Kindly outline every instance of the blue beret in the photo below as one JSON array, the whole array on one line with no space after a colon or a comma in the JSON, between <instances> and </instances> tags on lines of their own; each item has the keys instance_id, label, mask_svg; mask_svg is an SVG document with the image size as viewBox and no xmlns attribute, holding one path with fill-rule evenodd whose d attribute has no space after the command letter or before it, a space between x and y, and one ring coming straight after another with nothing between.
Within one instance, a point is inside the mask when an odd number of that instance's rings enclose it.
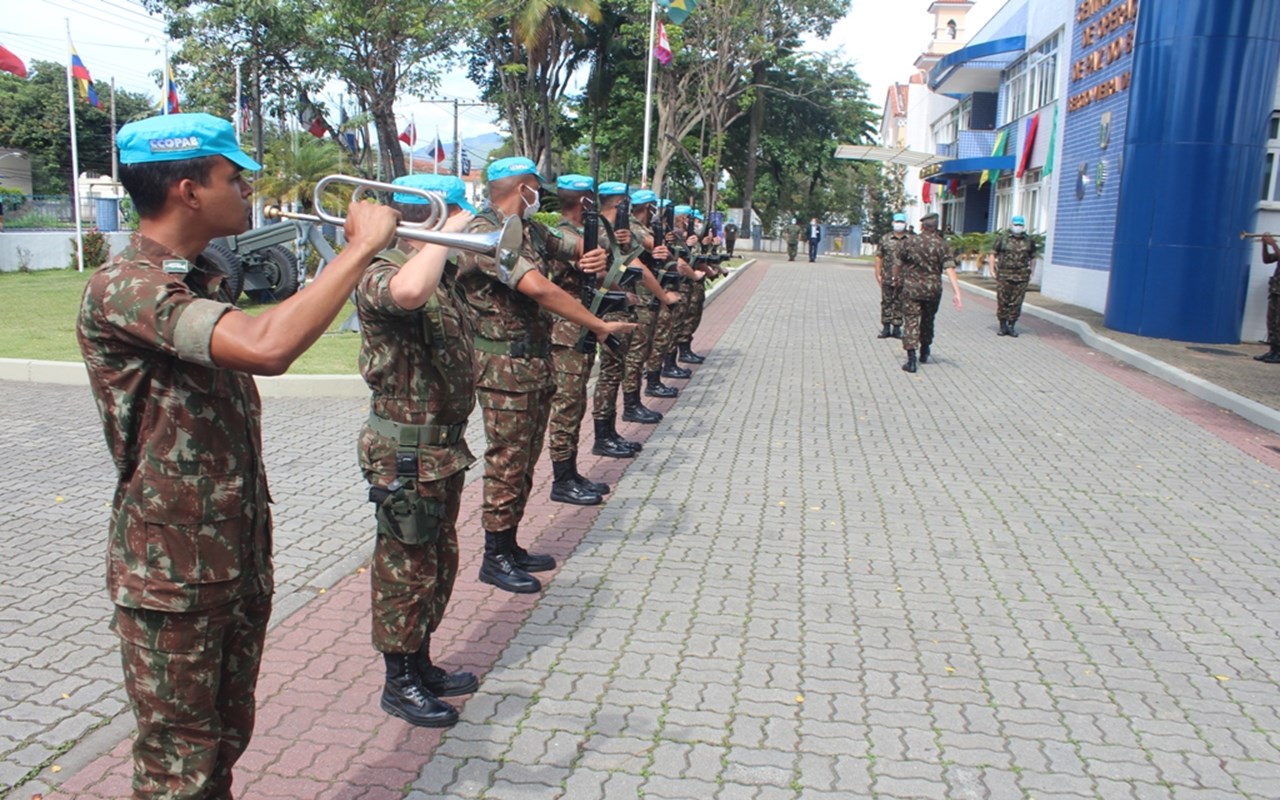
<instances>
[{"instance_id":1,"label":"blue beret","mask_svg":"<svg viewBox=\"0 0 1280 800\"><path fill-rule=\"evenodd\" d=\"M1016 225L1025 225L1025 221L1024 217L1019 215L1012 217L1011 224Z\"/></svg>"},{"instance_id":2,"label":"blue beret","mask_svg":"<svg viewBox=\"0 0 1280 800\"><path fill-rule=\"evenodd\" d=\"M393 180L394 184L443 194L447 204L459 206L473 215L477 209L467 200L465 185L461 179L452 175L441 175L425 173L420 173L398 177ZM426 199L414 194L402 193L395 193L392 198L394 202L410 205L427 203Z\"/></svg>"},{"instance_id":3,"label":"blue beret","mask_svg":"<svg viewBox=\"0 0 1280 800\"><path fill-rule=\"evenodd\" d=\"M584 191L588 192L594 189L594 181L593 177L576 174L560 175L556 182L556 189L570 191Z\"/></svg>"},{"instance_id":4,"label":"blue beret","mask_svg":"<svg viewBox=\"0 0 1280 800\"><path fill-rule=\"evenodd\" d=\"M510 157L497 160L488 166L486 172L486 178L490 182L507 178L528 175L533 175L540 184L546 182L537 170L534 162L527 158L519 157Z\"/></svg>"},{"instance_id":5,"label":"blue beret","mask_svg":"<svg viewBox=\"0 0 1280 800\"><path fill-rule=\"evenodd\" d=\"M906 222L908 217L903 213L895 213L892 218L892 222Z\"/></svg>"},{"instance_id":6,"label":"blue beret","mask_svg":"<svg viewBox=\"0 0 1280 800\"><path fill-rule=\"evenodd\" d=\"M676 205L673 210L674 216L687 216L691 214L693 210L690 205Z\"/></svg>"},{"instance_id":7,"label":"blue beret","mask_svg":"<svg viewBox=\"0 0 1280 800\"><path fill-rule=\"evenodd\" d=\"M664 208L668 207L672 205L672 201L668 198L658 198L658 208Z\"/></svg>"},{"instance_id":8,"label":"blue beret","mask_svg":"<svg viewBox=\"0 0 1280 800\"><path fill-rule=\"evenodd\" d=\"M234 128L229 121L204 113L185 113L156 116L124 125L117 135L120 163L127 165L192 159L217 155L223 156L242 169L257 171L262 167L242 151L236 141Z\"/></svg>"},{"instance_id":9,"label":"blue beret","mask_svg":"<svg viewBox=\"0 0 1280 800\"><path fill-rule=\"evenodd\" d=\"M627 185L621 182L613 181L601 183L598 190L601 197L626 195L628 191Z\"/></svg>"},{"instance_id":10,"label":"blue beret","mask_svg":"<svg viewBox=\"0 0 1280 800\"><path fill-rule=\"evenodd\" d=\"M704 219L703 213L695 209L692 211L692 215L695 219L702 220Z\"/></svg>"},{"instance_id":11,"label":"blue beret","mask_svg":"<svg viewBox=\"0 0 1280 800\"><path fill-rule=\"evenodd\" d=\"M642 205L657 202L657 195L651 190L645 189L641 189L631 193L631 203L634 205Z\"/></svg>"}]
</instances>

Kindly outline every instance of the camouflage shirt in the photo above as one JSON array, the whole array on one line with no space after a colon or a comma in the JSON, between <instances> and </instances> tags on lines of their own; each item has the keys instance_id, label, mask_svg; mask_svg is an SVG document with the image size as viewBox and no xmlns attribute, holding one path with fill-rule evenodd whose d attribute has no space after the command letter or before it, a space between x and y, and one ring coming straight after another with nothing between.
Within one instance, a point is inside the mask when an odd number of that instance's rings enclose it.
<instances>
[{"instance_id":1,"label":"camouflage shirt","mask_svg":"<svg viewBox=\"0 0 1280 800\"><path fill-rule=\"evenodd\" d=\"M215 366L210 353L212 330L222 315L233 309L222 275L201 259L192 265L160 244L136 233L125 251L95 272L86 287L76 330L117 475L108 541L107 582L111 601L120 606L177 612L206 609L273 589L270 501L261 460L261 403L251 375Z\"/></svg>"},{"instance_id":2,"label":"camouflage shirt","mask_svg":"<svg viewBox=\"0 0 1280 800\"><path fill-rule=\"evenodd\" d=\"M785 241L789 244L798 244L801 233L801 228L797 225L793 223L784 227L783 234Z\"/></svg>"},{"instance_id":3,"label":"camouflage shirt","mask_svg":"<svg viewBox=\"0 0 1280 800\"><path fill-rule=\"evenodd\" d=\"M994 246L994 252L997 257L997 275L1001 278L1012 280L1028 280L1032 269L1032 262L1036 254L1035 241L1028 235L1015 235L1006 233L999 237Z\"/></svg>"},{"instance_id":4,"label":"camouflage shirt","mask_svg":"<svg viewBox=\"0 0 1280 800\"><path fill-rule=\"evenodd\" d=\"M424 307L404 309L391 296L390 282L413 252L401 242L398 250L374 260L359 281L357 299L362 341L359 362L361 373L372 392L370 411L384 419L411 425L453 425L466 422L475 404L474 315L457 285L452 264L447 265L436 291ZM476 460L462 438L454 446L420 446L418 454L418 478L421 483L440 480L467 468ZM396 442L374 432L366 425L362 431L359 448L362 469L379 476L382 486L394 479Z\"/></svg>"},{"instance_id":5,"label":"camouflage shirt","mask_svg":"<svg viewBox=\"0 0 1280 800\"><path fill-rule=\"evenodd\" d=\"M552 280L567 293L580 300L587 296L588 286L597 280L583 272L576 267L576 251L571 257L564 254L550 262ZM561 318L556 318L553 322L551 337L554 345L572 347L577 343L582 327ZM559 230L573 237L580 237L582 233L581 227L563 218L559 225Z\"/></svg>"},{"instance_id":6,"label":"camouflage shirt","mask_svg":"<svg viewBox=\"0 0 1280 800\"><path fill-rule=\"evenodd\" d=\"M884 282L893 285L901 282L901 258L902 252L912 238L912 234L904 232L900 235L892 232L884 234L881 238L879 246L879 253L881 260L881 277Z\"/></svg>"},{"instance_id":7,"label":"camouflage shirt","mask_svg":"<svg viewBox=\"0 0 1280 800\"><path fill-rule=\"evenodd\" d=\"M942 291L941 274L947 269L955 269L955 264L951 248L939 233L926 230L909 238L909 243L901 250L900 259L903 291L906 298L919 299L940 296Z\"/></svg>"}]
</instances>

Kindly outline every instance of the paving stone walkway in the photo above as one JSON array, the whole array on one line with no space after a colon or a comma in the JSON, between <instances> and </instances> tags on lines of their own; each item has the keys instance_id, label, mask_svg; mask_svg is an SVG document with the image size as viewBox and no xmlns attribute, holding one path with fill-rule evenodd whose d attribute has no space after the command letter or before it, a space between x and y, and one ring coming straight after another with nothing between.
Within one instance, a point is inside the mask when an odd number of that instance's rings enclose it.
<instances>
[{"instance_id":1,"label":"paving stone walkway","mask_svg":"<svg viewBox=\"0 0 1280 800\"><path fill-rule=\"evenodd\" d=\"M376 709L381 669L369 645L367 576L357 573L369 532L350 447L359 401L269 401L265 426L280 528L277 561L290 570L264 660L257 735L237 770L238 798L753 798L1280 798L1280 547L1276 544L1280 438L1096 353L1045 322L1024 319L1019 340L997 337L991 302L968 295L964 312L941 308L935 360L913 377L902 372L900 342L875 339L879 300L870 269L826 262L757 264L711 307L695 347L709 355L657 428L640 431L646 449L634 463L583 458L591 476L617 483L605 506L587 510L545 502L549 469L541 469L522 536L564 559L542 596L508 596L473 581L479 555L478 482L464 497L462 579L439 639L444 663L485 673L480 691L463 703L461 723L443 734L410 728ZM118 667L101 588L101 536L110 476L87 391L7 384L2 498L13 511L0 525L0 635L0 730L0 778L48 763L119 710ZM68 761L65 782L47 766L13 796L107 798L127 795L127 741L115 737L101 757Z\"/></svg>"}]
</instances>

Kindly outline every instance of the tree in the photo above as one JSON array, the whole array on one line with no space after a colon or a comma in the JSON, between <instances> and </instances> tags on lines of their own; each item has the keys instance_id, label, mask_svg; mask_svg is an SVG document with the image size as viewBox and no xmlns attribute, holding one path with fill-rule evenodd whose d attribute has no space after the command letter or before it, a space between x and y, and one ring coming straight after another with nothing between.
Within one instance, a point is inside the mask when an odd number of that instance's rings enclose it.
<instances>
[{"instance_id":1,"label":"tree","mask_svg":"<svg viewBox=\"0 0 1280 800\"><path fill-rule=\"evenodd\" d=\"M323 177L343 172L347 162L343 150L334 140L316 138L311 135L282 132L269 141L263 170L255 181L255 189L262 197L286 203L292 203L305 213L314 211L313 198L316 185ZM333 201L325 204L326 209L333 211L345 207L342 202L349 193L335 191Z\"/></svg>"},{"instance_id":2,"label":"tree","mask_svg":"<svg viewBox=\"0 0 1280 800\"><path fill-rule=\"evenodd\" d=\"M30 64L29 77L25 80L8 73L0 73L0 144L24 150L28 153L32 164L33 193L38 194L69 194L71 190L70 126L67 109L66 65L38 59ZM103 109L92 108L77 92L75 96L78 158L81 171L108 175L112 173L112 142L116 132L111 125L109 101L111 93L109 84L95 80L95 90L102 101ZM116 91L117 128L130 120L150 116L153 102L145 96L124 91Z\"/></svg>"}]
</instances>

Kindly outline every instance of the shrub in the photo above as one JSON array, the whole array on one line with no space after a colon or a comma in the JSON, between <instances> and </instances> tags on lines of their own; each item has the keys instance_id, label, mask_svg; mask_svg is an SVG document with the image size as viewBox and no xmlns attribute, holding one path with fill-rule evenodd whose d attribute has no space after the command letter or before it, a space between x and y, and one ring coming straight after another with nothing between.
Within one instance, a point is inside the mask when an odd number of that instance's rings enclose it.
<instances>
[{"instance_id":1,"label":"shrub","mask_svg":"<svg viewBox=\"0 0 1280 800\"><path fill-rule=\"evenodd\" d=\"M82 241L85 269L95 269L105 263L109 257L109 246L105 235L95 226L82 235ZM74 270L78 267L75 250L75 240L74 236L71 240L73 247L70 268Z\"/></svg>"},{"instance_id":2,"label":"shrub","mask_svg":"<svg viewBox=\"0 0 1280 800\"><path fill-rule=\"evenodd\" d=\"M8 215L20 208L27 202L27 197L21 190L11 187L0 187L0 202L3 206L4 213Z\"/></svg>"}]
</instances>

